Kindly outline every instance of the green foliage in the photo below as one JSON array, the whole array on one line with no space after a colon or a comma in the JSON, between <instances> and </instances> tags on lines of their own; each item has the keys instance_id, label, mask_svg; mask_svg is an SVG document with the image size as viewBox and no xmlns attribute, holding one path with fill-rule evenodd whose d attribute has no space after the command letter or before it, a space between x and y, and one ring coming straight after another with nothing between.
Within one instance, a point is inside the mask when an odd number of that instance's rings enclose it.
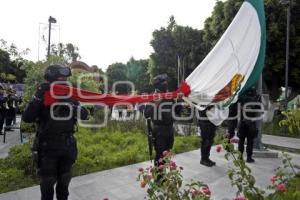
<instances>
[{"instance_id":1,"label":"green foliage","mask_svg":"<svg viewBox=\"0 0 300 200\"><path fill-rule=\"evenodd\" d=\"M281 113L280 115L276 115L274 116L272 121L270 122L263 123L263 131L261 131L265 134L273 135L284 136L289 136L285 134L286 130L286 127L284 126L279 126L279 122L284 119L284 117ZM294 136L296 135L292 135L290 136Z\"/></svg>"},{"instance_id":2,"label":"green foliage","mask_svg":"<svg viewBox=\"0 0 300 200\"><path fill-rule=\"evenodd\" d=\"M140 181L140 186L144 189L147 185L147 194L149 200L210 200L211 193L207 185L199 181L194 181L192 180L190 184L186 184L184 189L182 188L183 184L183 177L181 173L183 168L178 166L172 159L174 155L172 152L165 151L163 152L164 156L159 166L151 166L145 169L141 168L139 170L137 181Z\"/></svg>"},{"instance_id":3,"label":"green foliage","mask_svg":"<svg viewBox=\"0 0 300 200\"><path fill-rule=\"evenodd\" d=\"M183 79L183 77L187 77L200 62L204 58L205 54L204 48L202 40L202 31L185 26L181 26L177 25L175 21L173 16L171 16L169 23L167 27L161 27L160 29L153 32L153 38L151 42L151 46L153 47L154 51L150 56L149 68L148 69L151 77L155 76L162 73L167 73L170 78L169 83L171 91L177 89L177 85L178 59L180 60L181 65L184 65L185 71L184 75L179 79Z\"/></svg>"},{"instance_id":4,"label":"green foliage","mask_svg":"<svg viewBox=\"0 0 300 200\"><path fill-rule=\"evenodd\" d=\"M281 113L286 117L278 123L280 124L278 125L283 126L287 126L289 133L291 134L300 136L300 110L292 110L290 111L285 112Z\"/></svg>"},{"instance_id":5,"label":"green foliage","mask_svg":"<svg viewBox=\"0 0 300 200\"><path fill-rule=\"evenodd\" d=\"M23 82L23 80L25 73L23 69L22 68L23 64L27 61L23 59L23 56L27 54L30 50L28 49L21 51L14 44L8 45L6 41L2 39L0 39L0 72L1 70L0 78L0 82L7 82L11 83L16 82Z\"/></svg>"},{"instance_id":6,"label":"green foliage","mask_svg":"<svg viewBox=\"0 0 300 200\"><path fill-rule=\"evenodd\" d=\"M108 85L109 91L112 91L113 84L117 81L127 81L126 72L126 65L122 63L115 63L108 66L106 73L108 81ZM127 86L123 84L121 84L115 88L116 91L114 92L123 93L121 94L127 93Z\"/></svg>"},{"instance_id":7,"label":"green foliage","mask_svg":"<svg viewBox=\"0 0 300 200\"><path fill-rule=\"evenodd\" d=\"M267 36L266 55L266 62L263 75L264 75L264 80L270 90L270 96L272 100L278 99L280 86L284 85L285 54L286 36L286 10L285 6L281 4L279 0L264 0L265 7ZM241 0L228 0L226 1L217 1L211 16L205 20L203 32L203 39L206 49L206 54L214 46L227 28L238 11L243 1ZM291 66L289 86L293 87L293 90L299 91L300 60L300 51L299 47L300 39L300 26L298 22L300 15L299 8L300 10L300 2L293 0L293 3L291 7L291 16L290 39L290 66Z\"/></svg>"},{"instance_id":8,"label":"green foliage","mask_svg":"<svg viewBox=\"0 0 300 200\"><path fill-rule=\"evenodd\" d=\"M224 140L223 148L228 150L228 151L225 155L226 160L232 159L233 161L233 165L228 171L228 176L231 181L232 186L236 187L237 189L236 195L237 197L243 194L247 199L252 200L264 200L264 194L265 192L256 186L255 185L256 181L254 177L251 173L251 169L248 167L243 159L240 159L241 156L239 151L235 150L234 149L233 144L229 144L228 145L227 140Z\"/></svg>"},{"instance_id":9,"label":"green foliage","mask_svg":"<svg viewBox=\"0 0 300 200\"><path fill-rule=\"evenodd\" d=\"M99 92L100 85L99 82L95 81L93 78L93 76L88 76L93 74L83 74L79 71L73 70L72 72L72 76L68 78L68 82L69 80L75 88L76 87L91 91L98 92Z\"/></svg>"},{"instance_id":10,"label":"green foliage","mask_svg":"<svg viewBox=\"0 0 300 200\"><path fill-rule=\"evenodd\" d=\"M15 168L11 168L7 169L1 169L0 174L0 193L2 193L17 189L27 187L32 185L35 184L34 180L30 177L25 174L23 170Z\"/></svg>"},{"instance_id":11,"label":"green foliage","mask_svg":"<svg viewBox=\"0 0 300 200\"><path fill-rule=\"evenodd\" d=\"M131 81L134 85L135 86L135 90L139 93L147 92L151 92L150 83L150 77L148 73L148 69L147 69L149 64L149 60L136 60L133 58L132 57L126 65L126 74L127 80Z\"/></svg>"},{"instance_id":12,"label":"green foliage","mask_svg":"<svg viewBox=\"0 0 300 200\"><path fill-rule=\"evenodd\" d=\"M288 154L284 152L282 154L282 159L283 167L278 167L275 171L275 175L271 179L272 185L268 186L268 190L271 190L266 197L266 192L257 187L255 178L252 174L251 170L241 158L240 152L234 149L234 145L228 143L228 140L224 139L223 146L227 151L224 157L228 160L233 160L233 165L228 171L228 176L231 181L231 184L237 188L236 196L235 200L239 199L258 200L295 200L299 199L300 189L299 185L295 186L295 183L300 183L300 175L296 172L300 170L300 166L296 165L292 163L292 157Z\"/></svg>"},{"instance_id":13,"label":"green foliage","mask_svg":"<svg viewBox=\"0 0 300 200\"><path fill-rule=\"evenodd\" d=\"M0 176L0 193L6 192L17 189L30 186L36 183L35 179L30 175L33 171L33 167L31 159L30 145L29 144L25 144L23 145L18 145L12 148L11 149L8 156L4 159L0 159L0 169L1 167Z\"/></svg>"},{"instance_id":14,"label":"green foliage","mask_svg":"<svg viewBox=\"0 0 300 200\"><path fill-rule=\"evenodd\" d=\"M268 200L272 200L276 199L281 200L295 200L299 199L300 195L300 185L299 187L300 180L300 176L299 172L297 175L296 170L300 170L300 166L296 165L292 163L292 159L290 155L284 152L282 154L282 160L283 166L276 169L275 171L275 175L271 179L272 185L271 185L267 188L269 189L276 192L272 193L265 198Z\"/></svg>"},{"instance_id":15,"label":"green foliage","mask_svg":"<svg viewBox=\"0 0 300 200\"><path fill-rule=\"evenodd\" d=\"M50 56L47 61L29 62L25 62L23 66L22 65L22 69L24 69L26 73L26 77L24 81L26 90L25 91L21 107L22 109L27 104L32 96L35 92L39 84L41 84L44 80L44 72L47 66L54 64L60 63L61 64L65 64L64 58L62 57L54 56ZM99 88L99 83L96 82L93 78L94 77L85 77L84 79L83 77L80 87L81 88L93 91L98 91L97 88ZM72 74L73 74L68 80L73 84L71 85L78 86L79 88L78 81L80 76L80 72L73 70Z\"/></svg>"},{"instance_id":16,"label":"green foliage","mask_svg":"<svg viewBox=\"0 0 300 200\"><path fill-rule=\"evenodd\" d=\"M81 57L78 51L79 51L79 48L71 43L63 44L64 43L59 43L56 45L57 44L52 44L50 48L51 48L51 55L63 58L63 59L66 63L70 63L74 61L76 61L81 58Z\"/></svg>"}]
</instances>

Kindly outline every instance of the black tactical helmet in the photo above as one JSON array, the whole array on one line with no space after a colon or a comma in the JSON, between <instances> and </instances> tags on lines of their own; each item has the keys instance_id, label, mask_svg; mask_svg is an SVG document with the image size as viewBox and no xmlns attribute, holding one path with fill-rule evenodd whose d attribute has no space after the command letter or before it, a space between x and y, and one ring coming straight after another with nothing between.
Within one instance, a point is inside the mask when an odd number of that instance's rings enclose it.
<instances>
[{"instance_id":1,"label":"black tactical helmet","mask_svg":"<svg viewBox=\"0 0 300 200\"><path fill-rule=\"evenodd\" d=\"M160 90L158 91L164 92L168 89L167 88L168 85L163 82L169 81L168 80L168 75L166 74L162 74L155 76L153 79L153 84L154 88Z\"/></svg>"},{"instance_id":2,"label":"black tactical helmet","mask_svg":"<svg viewBox=\"0 0 300 200\"><path fill-rule=\"evenodd\" d=\"M44 74L44 78L48 81L50 82L57 81L59 77L68 77L72 75L71 73L71 69L60 64L56 64L52 65L49 65L46 69Z\"/></svg>"}]
</instances>

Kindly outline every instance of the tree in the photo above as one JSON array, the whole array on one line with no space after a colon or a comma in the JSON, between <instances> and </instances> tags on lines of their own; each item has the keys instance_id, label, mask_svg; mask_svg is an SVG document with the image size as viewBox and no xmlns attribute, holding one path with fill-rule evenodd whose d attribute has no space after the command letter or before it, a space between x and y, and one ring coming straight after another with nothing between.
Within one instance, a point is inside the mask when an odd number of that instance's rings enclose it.
<instances>
[{"instance_id":1,"label":"tree","mask_svg":"<svg viewBox=\"0 0 300 200\"><path fill-rule=\"evenodd\" d=\"M151 46L152 46L155 52L150 55L149 68L149 72L152 79L156 74L166 73L170 78L169 84L171 90L175 90L177 87L178 77L178 60L182 64L184 64L185 68L183 76L186 78L201 61L204 57L203 50L204 46L202 41L203 33L202 31L185 26L181 26L177 25L173 16L171 16L167 27L161 27L160 30L155 30L153 33L153 38L151 42Z\"/></svg>"},{"instance_id":2,"label":"tree","mask_svg":"<svg viewBox=\"0 0 300 200\"><path fill-rule=\"evenodd\" d=\"M122 63L115 63L108 66L106 73L108 81L108 90L112 92L113 86L117 81L127 81L126 72L126 65ZM123 94L127 93L127 86L123 84L121 84L115 88L117 93Z\"/></svg>"},{"instance_id":3,"label":"tree","mask_svg":"<svg viewBox=\"0 0 300 200\"><path fill-rule=\"evenodd\" d=\"M64 43L59 43L56 45L57 44L52 44L51 47L51 56L55 56L62 57L64 60L64 62L69 64L70 63L74 61L76 61L81 58L79 52L79 48L71 43L63 44Z\"/></svg>"},{"instance_id":4,"label":"tree","mask_svg":"<svg viewBox=\"0 0 300 200\"><path fill-rule=\"evenodd\" d=\"M265 0L266 25L267 33L267 37L266 60L263 75L264 80L267 86L270 90L270 97L274 100L278 98L279 94L279 90L281 86L284 86L285 72L285 54L286 32L286 11L284 6L277 0ZM241 0L228 0L224 2L217 1L213 11L212 16L206 19L203 31L204 31L204 41L208 54L208 52L216 43L227 28L238 11L243 1ZM300 81L299 77L300 73L300 51L299 47L300 43L300 11L300 1L294 0L291 10L290 56L290 63L289 86L293 86L294 92L299 92Z\"/></svg>"},{"instance_id":5,"label":"tree","mask_svg":"<svg viewBox=\"0 0 300 200\"><path fill-rule=\"evenodd\" d=\"M22 104L23 106L27 104L29 100L37 89L38 85L42 83L44 79L44 72L47 66L48 66L53 63L63 63L64 61L62 57L56 56L51 56L48 60L44 61L40 61L36 62L28 61L24 63L24 68L26 72L26 76L24 80L25 86L26 88L25 93L23 97L23 102ZM87 77L83 78L84 81L79 86L78 84L79 76L81 75L80 72L73 71L72 76L68 78L68 82L69 80L73 86L82 88L83 89L98 92L99 84L99 82L98 82L91 77Z\"/></svg>"},{"instance_id":6,"label":"tree","mask_svg":"<svg viewBox=\"0 0 300 200\"><path fill-rule=\"evenodd\" d=\"M23 63L27 61L22 57L25 55L29 52L29 48L22 51L19 50L14 44L8 45L6 41L2 39L0 41L0 71L2 72L2 76L0 77L0 81L9 82L23 82L23 79L25 75L25 72L23 68Z\"/></svg>"},{"instance_id":7,"label":"tree","mask_svg":"<svg viewBox=\"0 0 300 200\"><path fill-rule=\"evenodd\" d=\"M151 92L150 81L150 77L148 71L148 66L149 60L145 60L141 59L142 60L135 60L133 57L127 62L126 67L126 77L128 81L130 81L134 84L135 88L135 90L139 93L147 92L147 93Z\"/></svg>"},{"instance_id":8,"label":"tree","mask_svg":"<svg viewBox=\"0 0 300 200\"><path fill-rule=\"evenodd\" d=\"M281 86L284 86L285 76L285 56L286 34L286 10L284 6L278 1L274 0L266 0L265 4L267 27L267 34L266 65L264 71L264 79L271 90L271 96L273 100L277 99L280 94L279 92ZM300 82L299 78L300 74L300 48L299 50L300 42L300 1L296 1L294 0L291 9L290 43L289 68L289 86L293 88L293 93L299 93L300 87Z\"/></svg>"}]
</instances>

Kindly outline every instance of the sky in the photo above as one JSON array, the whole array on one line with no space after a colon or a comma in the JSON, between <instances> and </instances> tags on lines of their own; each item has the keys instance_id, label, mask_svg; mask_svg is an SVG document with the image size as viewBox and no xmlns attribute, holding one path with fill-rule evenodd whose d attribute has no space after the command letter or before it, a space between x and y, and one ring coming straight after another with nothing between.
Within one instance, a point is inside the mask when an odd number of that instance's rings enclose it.
<instances>
[{"instance_id":1,"label":"sky","mask_svg":"<svg viewBox=\"0 0 300 200\"><path fill-rule=\"evenodd\" d=\"M48 33L47 25L49 16L56 18L57 22L54 26L51 35L51 43L72 43L79 47L79 52L81 56L81 60L85 62L89 65L95 65L104 70L111 64L117 62L121 62L126 63L132 56L136 59L147 59L153 50L150 44L153 31L167 25L170 16L174 15L177 24L202 29L205 19L210 16L216 1L217 0L110 0L17 0L1 1L0 24L0 37L10 43L14 43L20 49L30 48L30 52L25 58L35 61L45 59L47 45ZM41 39L44 36L46 40Z\"/></svg>"}]
</instances>

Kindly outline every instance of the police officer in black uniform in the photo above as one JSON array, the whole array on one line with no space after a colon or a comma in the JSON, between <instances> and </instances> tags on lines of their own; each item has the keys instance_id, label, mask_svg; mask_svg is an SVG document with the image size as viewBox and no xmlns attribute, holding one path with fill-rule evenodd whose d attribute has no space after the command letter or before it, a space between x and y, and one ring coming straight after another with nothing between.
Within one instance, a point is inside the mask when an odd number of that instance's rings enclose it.
<instances>
[{"instance_id":1,"label":"police officer in black uniform","mask_svg":"<svg viewBox=\"0 0 300 200\"><path fill-rule=\"evenodd\" d=\"M86 119L88 114L87 110L80 106L78 102L72 99L66 99L60 100L65 105L45 106L43 103L44 93L50 89L50 84L55 81L65 81L71 74L70 68L58 64L47 66L44 76L45 80L38 88L35 94L27 106L23 114L22 118L24 122L37 122L37 133L35 142L33 147L33 151L38 153L37 159L38 161L38 173L41 177L40 186L42 200L53 200L55 183L56 185L56 196L57 200L67 200L69 195L68 188L71 178L71 168L77 157L77 147L74 135L74 127L78 116L82 119Z\"/></svg>"},{"instance_id":2,"label":"police officer in black uniform","mask_svg":"<svg viewBox=\"0 0 300 200\"><path fill-rule=\"evenodd\" d=\"M6 98L4 88L1 84L0 87L0 135L4 134L2 132L2 131L5 120L6 110L7 96Z\"/></svg>"},{"instance_id":3,"label":"police officer in black uniform","mask_svg":"<svg viewBox=\"0 0 300 200\"><path fill-rule=\"evenodd\" d=\"M152 132L154 140L154 147L156 152L155 159L155 165L159 165L159 159L162 158L163 151L169 151L172 149L174 142L174 131L173 127L174 119L172 115L172 107L175 102L173 99L159 99L154 102L155 106L153 105L146 105L144 112L144 118L151 118L152 124ZM168 76L165 74L154 76L153 80L153 84L156 92L159 93L163 93L167 92L168 88ZM174 109L177 116L179 116L181 111L182 107L181 105L176 105ZM180 94L179 99L181 98Z\"/></svg>"},{"instance_id":4,"label":"police officer in black uniform","mask_svg":"<svg viewBox=\"0 0 300 200\"><path fill-rule=\"evenodd\" d=\"M241 118L240 122L238 126L238 130L237 135L239 138L238 148L241 154L241 159L243 159L244 145L246 138L247 140L247 145L246 150L247 154L247 158L246 162L251 163L255 162L256 161L252 158L253 150L253 143L258 133L258 130L256 126L256 118L261 114L257 112L253 109L258 109L261 107L260 106L256 104L261 102L261 100L260 95L257 94L256 89L253 87L244 92L239 98L238 103L240 103L241 111Z\"/></svg>"},{"instance_id":5,"label":"police officer in black uniform","mask_svg":"<svg viewBox=\"0 0 300 200\"><path fill-rule=\"evenodd\" d=\"M14 119L15 121L16 115L16 108L17 102L18 100L16 95L15 94L15 90L12 88L8 88L7 91L7 101L6 118L6 123L5 121L6 126L5 130L7 131L11 131L11 127L13 124Z\"/></svg>"},{"instance_id":6,"label":"police officer in black uniform","mask_svg":"<svg viewBox=\"0 0 300 200\"><path fill-rule=\"evenodd\" d=\"M206 112L213 108L213 106L208 106L207 108L201 111L199 111L199 115L198 126L200 127L201 137L201 157L200 164L204 165L208 167L212 167L213 166L217 164L209 158L210 156L210 151L213 144L216 131L217 127L208 119Z\"/></svg>"},{"instance_id":7,"label":"police officer in black uniform","mask_svg":"<svg viewBox=\"0 0 300 200\"><path fill-rule=\"evenodd\" d=\"M228 139L228 143L230 143L230 141L235 135L235 130L237 126L238 120L237 114L239 113L237 111L238 107L238 103L233 103L235 104L231 104L229 108L229 119L227 120L228 126L227 133Z\"/></svg>"}]
</instances>

